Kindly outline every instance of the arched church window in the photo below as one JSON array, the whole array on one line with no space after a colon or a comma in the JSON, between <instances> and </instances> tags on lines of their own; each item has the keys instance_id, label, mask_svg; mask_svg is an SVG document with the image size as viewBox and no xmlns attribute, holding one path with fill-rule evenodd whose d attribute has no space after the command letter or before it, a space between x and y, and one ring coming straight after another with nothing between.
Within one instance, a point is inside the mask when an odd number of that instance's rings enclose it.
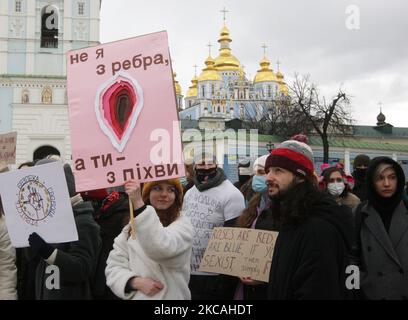
<instances>
[{"instance_id":1,"label":"arched church window","mask_svg":"<svg viewBox=\"0 0 408 320\"><path fill-rule=\"evenodd\" d=\"M25 89L22 93L22 95L21 100L23 104L28 104L29 102L29 92L26 90Z\"/></svg>"},{"instance_id":2,"label":"arched church window","mask_svg":"<svg viewBox=\"0 0 408 320\"><path fill-rule=\"evenodd\" d=\"M52 5L48 5L42 9L41 16L41 48L58 48L58 9Z\"/></svg>"},{"instance_id":3,"label":"arched church window","mask_svg":"<svg viewBox=\"0 0 408 320\"><path fill-rule=\"evenodd\" d=\"M42 103L47 104L52 103L52 92L50 88L49 87L45 87L42 92Z\"/></svg>"},{"instance_id":4,"label":"arched church window","mask_svg":"<svg viewBox=\"0 0 408 320\"><path fill-rule=\"evenodd\" d=\"M213 83L211 86L211 94L214 95L215 91L215 87Z\"/></svg>"},{"instance_id":5,"label":"arched church window","mask_svg":"<svg viewBox=\"0 0 408 320\"><path fill-rule=\"evenodd\" d=\"M34 161L38 160L43 159L48 156L52 155L61 156L60 151L54 147L49 145L45 145L36 149L33 154L33 159Z\"/></svg>"},{"instance_id":6,"label":"arched church window","mask_svg":"<svg viewBox=\"0 0 408 320\"><path fill-rule=\"evenodd\" d=\"M268 97L271 97L272 95L271 85L269 85L268 88Z\"/></svg>"}]
</instances>

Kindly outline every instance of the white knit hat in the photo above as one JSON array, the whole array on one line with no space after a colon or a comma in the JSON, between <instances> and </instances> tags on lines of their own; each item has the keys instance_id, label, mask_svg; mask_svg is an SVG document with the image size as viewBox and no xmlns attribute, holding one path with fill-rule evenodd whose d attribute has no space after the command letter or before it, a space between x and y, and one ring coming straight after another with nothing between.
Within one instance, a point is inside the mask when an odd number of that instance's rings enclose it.
<instances>
[{"instance_id":1,"label":"white knit hat","mask_svg":"<svg viewBox=\"0 0 408 320\"><path fill-rule=\"evenodd\" d=\"M253 173L256 174L258 169L260 168L264 169L265 167L266 159L268 158L269 154L268 155L264 155L256 159L253 165Z\"/></svg>"},{"instance_id":2,"label":"white knit hat","mask_svg":"<svg viewBox=\"0 0 408 320\"><path fill-rule=\"evenodd\" d=\"M249 158L245 158L245 159L240 160L238 164L238 171L239 175L244 176L248 176L252 175L251 165L250 167L251 162Z\"/></svg>"}]
</instances>

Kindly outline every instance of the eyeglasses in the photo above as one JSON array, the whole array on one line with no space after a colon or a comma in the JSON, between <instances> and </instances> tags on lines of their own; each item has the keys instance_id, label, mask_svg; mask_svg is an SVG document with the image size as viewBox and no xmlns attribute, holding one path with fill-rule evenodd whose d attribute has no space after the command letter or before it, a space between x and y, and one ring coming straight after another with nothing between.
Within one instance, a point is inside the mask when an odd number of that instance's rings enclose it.
<instances>
[{"instance_id":1,"label":"eyeglasses","mask_svg":"<svg viewBox=\"0 0 408 320\"><path fill-rule=\"evenodd\" d=\"M176 188L173 186L163 187L159 185L158 185L151 187L151 191L152 191L160 193L164 191L164 192L169 193L176 193Z\"/></svg>"}]
</instances>

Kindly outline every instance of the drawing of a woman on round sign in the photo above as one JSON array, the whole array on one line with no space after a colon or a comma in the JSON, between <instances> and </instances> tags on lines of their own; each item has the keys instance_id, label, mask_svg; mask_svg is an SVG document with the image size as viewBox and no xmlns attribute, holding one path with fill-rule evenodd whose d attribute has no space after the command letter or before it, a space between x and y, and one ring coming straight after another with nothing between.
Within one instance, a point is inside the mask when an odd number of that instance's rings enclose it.
<instances>
[{"instance_id":1,"label":"drawing of a woman on round sign","mask_svg":"<svg viewBox=\"0 0 408 320\"><path fill-rule=\"evenodd\" d=\"M51 188L47 188L44 184L35 179L36 180L29 180L22 185L19 190L17 207L18 211L22 217L26 222L30 224L35 225L40 221L45 220L48 216L52 216L55 211L55 199Z\"/></svg>"}]
</instances>

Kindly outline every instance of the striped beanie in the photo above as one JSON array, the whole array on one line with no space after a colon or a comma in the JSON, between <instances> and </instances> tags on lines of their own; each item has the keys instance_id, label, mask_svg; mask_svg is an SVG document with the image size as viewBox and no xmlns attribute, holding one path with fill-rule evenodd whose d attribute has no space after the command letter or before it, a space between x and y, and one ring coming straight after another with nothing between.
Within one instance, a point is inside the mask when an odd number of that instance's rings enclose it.
<instances>
[{"instance_id":1,"label":"striped beanie","mask_svg":"<svg viewBox=\"0 0 408 320\"><path fill-rule=\"evenodd\" d=\"M265 164L265 169L267 173L270 167L279 167L290 171L294 174L299 176L312 178L314 173L313 152L311 148L305 143L293 140L289 140L282 142L279 147L274 149L268 157Z\"/></svg>"}]
</instances>

